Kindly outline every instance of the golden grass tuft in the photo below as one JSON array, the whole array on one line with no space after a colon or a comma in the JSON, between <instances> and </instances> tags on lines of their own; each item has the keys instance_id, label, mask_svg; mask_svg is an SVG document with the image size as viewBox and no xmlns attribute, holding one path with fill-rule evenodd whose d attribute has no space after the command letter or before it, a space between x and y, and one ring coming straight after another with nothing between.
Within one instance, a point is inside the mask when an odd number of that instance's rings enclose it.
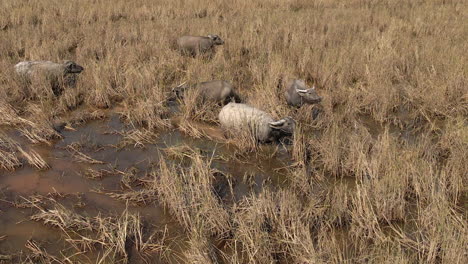
<instances>
[{"instance_id":1,"label":"golden grass tuft","mask_svg":"<svg viewBox=\"0 0 468 264\"><path fill-rule=\"evenodd\" d=\"M48 254L35 243L30 243L28 247L33 253L35 259L40 257L64 263L73 259L80 261L89 261L83 253L98 248L101 250L102 254L98 262L117 261L127 262L130 252L133 248L138 252L149 251L151 246L155 246L157 241L153 241L154 237L144 238L142 232L143 226L141 218L138 214L130 214L126 209L119 217L106 217L99 215L92 217L83 216L71 211L53 199L49 198L45 203L51 208L47 208L33 199L26 199L26 202L30 203L31 207L36 209L38 212L31 216L31 219L59 229L63 234L67 243L75 250L75 253L69 257L59 258L54 257ZM84 260L80 255L85 256Z\"/></svg>"},{"instance_id":2,"label":"golden grass tuft","mask_svg":"<svg viewBox=\"0 0 468 264\"><path fill-rule=\"evenodd\" d=\"M36 151L31 149L28 150L24 150L22 147L18 146L18 150L28 162L31 165L35 167L40 170L43 170L51 168L50 167L47 163Z\"/></svg>"},{"instance_id":3,"label":"golden grass tuft","mask_svg":"<svg viewBox=\"0 0 468 264\"><path fill-rule=\"evenodd\" d=\"M123 139L119 142L118 147L121 148L131 145L135 147L145 148L145 144L150 144L155 142L156 140L156 135L153 130L143 129L134 129L120 134L123 136Z\"/></svg>"},{"instance_id":4,"label":"golden grass tuft","mask_svg":"<svg viewBox=\"0 0 468 264\"><path fill-rule=\"evenodd\" d=\"M160 166L153 174L154 180L150 183L157 192L158 198L162 203L168 207L171 212L181 225L188 231L192 230L223 237L228 231L230 226L228 213L213 192L214 169L210 168L210 161L205 161L198 153L192 153L189 157L191 160L191 164L188 168L172 165L164 161L160 162Z\"/></svg>"},{"instance_id":5,"label":"golden grass tuft","mask_svg":"<svg viewBox=\"0 0 468 264\"><path fill-rule=\"evenodd\" d=\"M6 135L2 133L0 133L0 168L6 170L12 171L16 168L22 165L16 153L17 147L17 142L15 142L10 138Z\"/></svg>"}]
</instances>

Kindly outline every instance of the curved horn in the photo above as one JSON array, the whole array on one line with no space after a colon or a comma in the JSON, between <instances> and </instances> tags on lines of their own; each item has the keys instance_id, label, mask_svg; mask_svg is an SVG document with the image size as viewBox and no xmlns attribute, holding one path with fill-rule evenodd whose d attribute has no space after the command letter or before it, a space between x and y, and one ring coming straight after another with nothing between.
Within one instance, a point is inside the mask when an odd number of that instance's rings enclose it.
<instances>
[{"instance_id":1,"label":"curved horn","mask_svg":"<svg viewBox=\"0 0 468 264\"><path fill-rule=\"evenodd\" d=\"M181 87L187 83L187 81L186 81L182 83L177 86L178 88Z\"/></svg>"},{"instance_id":2,"label":"curved horn","mask_svg":"<svg viewBox=\"0 0 468 264\"><path fill-rule=\"evenodd\" d=\"M286 121L284 119L274 122L270 122L269 125L272 126L278 126L284 124Z\"/></svg>"},{"instance_id":3,"label":"curved horn","mask_svg":"<svg viewBox=\"0 0 468 264\"><path fill-rule=\"evenodd\" d=\"M64 128L64 129L72 131L76 131L76 129L69 125L65 125Z\"/></svg>"},{"instance_id":4,"label":"curved horn","mask_svg":"<svg viewBox=\"0 0 468 264\"><path fill-rule=\"evenodd\" d=\"M298 89L297 87L295 88L296 92L301 93L306 93L307 91L307 89Z\"/></svg>"}]
</instances>

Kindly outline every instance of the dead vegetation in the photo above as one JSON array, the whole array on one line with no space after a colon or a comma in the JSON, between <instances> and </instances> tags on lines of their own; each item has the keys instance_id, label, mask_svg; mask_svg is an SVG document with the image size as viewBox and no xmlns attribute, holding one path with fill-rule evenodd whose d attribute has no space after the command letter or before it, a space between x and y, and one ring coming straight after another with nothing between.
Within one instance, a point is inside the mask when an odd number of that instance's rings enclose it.
<instances>
[{"instance_id":1,"label":"dead vegetation","mask_svg":"<svg viewBox=\"0 0 468 264\"><path fill-rule=\"evenodd\" d=\"M173 215L186 230L192 230L209 234L215 234L223 237L229 230L229 214L214 194L212 185L214 178L214 170L210 168L210 163L202 159L200 155L193 153L190 155L191 163L188 168L171 165L166 162L162 161L158 170L153 172L154 180L146 184L152 184L151 188L156 190L159 200L170 209Z\"/></svg>"},{"instance_id":2,"label":"dead vegetation","mask_svg":"<svg viewBox=\"0 0 468 264\"><path fill-rule=\"evenodd\" d=\"M80 151L82 146L78 143L74 143L67 146L66 148L78 162L88 163L93 164L105 164L105 162L97 160L85 154L81 151Z\"/></svg>"},{"instance_id":3,"label":"dead vegetation","mask_svg":"<svg viewBox=\"0 0 468 264\"><path fill-rule=\"evenodd\" d=\"M131 214L126 210L119 216L114 217L98 215L94 217L89 217L80 215L66 208L54 199L42 197L39 203L37 199L31 200L26 199L26 202L30 203L30 207L37 209L37 213L31 216L31 220L41 222L46 225L59 229L63 234L67 243L71 246L69 256L54 256L49 254L34 241L28 241L26 246L32 253L28 257L40 263L68 263L73 260L84 261L90 261L85 252L96 250L101 252L98 263L116 262L128 263L131 254L138 253L151 255L153 253L164 248L164 244L160 243L164 241L164 236L158 241L155 233L147 236L143 234L143 224L138 214Z\"/></svg>"},{"instance_id":4,"label":"dead vegetation","mask_svg":"<svg viewBox=\"0 0 468 264\"><path fill-rule=\"evenodd\" d=\"M12 139L8 138L5 134L0 134L0 167L5 170L13 171L17 166L18 168L22 164L16 154L16 146L15 142L12 142Z\"/></svg>"},{"instance_id":5,"label":"dead vegetation","mask_svg":"<svg viewBox=\"0 0 468 264\"><path fill-rule=\"evenodd\" d=\"M90 168L87 168L84 172L84 176L88 178L89 179L94 179L98 180L103 178L107 176L110 176L115 174L117 173L111 170L102 169L98 170Z\"/></svg>"},{"instance_id":6,"label":"dead vegetation","mask_svg":"<svg viewBox=\"0 0 468 264\"><path fill-rule=\"evenodd\" d=\"M127 131L121 134L123 138L120 142L118 146L119 148L123 148L127 146L131 146L135 147L144 148L146 143L147 144L155 143L156 139L156 135L153 131L145 129L132 129L134 130Z\"/></svg>"},{"instance_id":7,"label":"dead vegetation","mask_svg":"<svg viewBox=\"0 0 468 264\"><path fill-rule=\"evenodd\" d=\"M3 180L32 166L40 181L47 178L55 158L38 151L42 147L52 149L67 134L53 129L58 120L74 127L79 133L91 121L105 120L110 115L117 114L126 127L112 133L121 139L113 148L114 154L136 148L142 152L156 145L160 152L155 162L141 169L123 168L105 166L115 161L94 159L94 150L108 150L107 145L91 146L89 142L65 144L65 153L84 169L79 171L92 186L87 194L100 195L119 203L133 205L136 211L162 206L184 235L171 241L174 226L165 223L162 229L155 230L157 219L146 218L126 209L120 214L87 214L88 207L70 209L68 198L60 196L62 201L30 197L20 205L29 210L31 220L53 228L65 241L55 248L39 237L28 237L23 248L8 252L5 245L12 236L0 236L0 263L134 263L136 254L149 262L239 263L465 263L467 239L468 103L468 78L466 2L457 0L401 1L276 0L230 1L113 1L64 1L52 0L22 1L0 0L0 133L0 185L10 188ZM278 145L261 146L247 133L232 134L218 129L217 118L221 105L201 104L196 90L189 91L184 99L171 106L167 101L171 88L185 81L195 83L215 79L229 80L247 103L269 113L275 118L292 116L298 123L293 138ZM13 66L20 60L54 60L71 59L87 68L78 79L77 86L56 97L45 80L21 81L14 73ZM204 35L217 34L227 42L210 58L186 58L169 48L172 40L181 35ZM285 73L316 85L318 94L324 98L320 105L289 108L277 82ZM174 145L163 137L168 133L178 140ZM272 166L285 173L284 179L273 173ZM0 218L10 209L0 204ZM208 142L203 149L195 146L195 142ZM7 198L18 199L19 193Z\"/></svg>"},{"instance_id":8,"label":"dead vegetation","mask_svg":"<svg viewBox=\"0 0 468 264\"><path fill-rule=\"evenodd\" d=\"M23 148L19 146L18 145L18 150L23 156L27 161L29 164L35 167L40 170L44 170L50 168L46 161L34 150L30 149L27 151L23 150Z\"/></svg>"}]
</instances>

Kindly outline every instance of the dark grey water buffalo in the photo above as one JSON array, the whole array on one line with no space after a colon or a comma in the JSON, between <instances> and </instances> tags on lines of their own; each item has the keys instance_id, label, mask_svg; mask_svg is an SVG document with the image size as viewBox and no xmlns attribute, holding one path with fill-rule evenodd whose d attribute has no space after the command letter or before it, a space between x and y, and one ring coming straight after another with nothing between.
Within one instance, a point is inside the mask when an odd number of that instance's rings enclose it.
<instances>
[{"instance_id":1,"label":"dark grey water buffalo","mask_svg":"<svg viewBox=\"0 0 468 264\"><path fill-rule=\"evenodd\" d=\"M52 87L52 89L55 95L60 95L63 90L63 86L74 86L76 82L76 76L84 70L84 68L73 61L66 61L63 63L56 63L49 61L23 61L15 65L15 69L16 73L26 80L29 81L36 77L42 77L49 81Z\"/></svg>"},{"instance_id":2,"label":"dark grey water buffalo","mask_svg":"<svg viewBox=\"0 0 468 264\"><path fill-rule=\"evenodd\" d=\"M173 98L183 98L184 94L189 88L198 89L199 94L203 102L214 102L226 104L227 103L233 101L240 103L241 99L234 90L233 86L229 82L222 80L214 80L198 83L191 86L185 83L176 87L172 90L173 94Z\"/></svg>"},{"instance_id":3,"label":"dark grey water buffalo","mask_svg":"<svg viewBox=\"0 0 468 264\"><path fill-rule=\"evenodd\" d=\"M313 104L321 102L322 98L317 93L314 85L312 88L308 88L303 80L289 78L287 79L283 79L281 83L283 87L285 96L287 101L288 105L293 106L299 107L305 104Z\"/></svg>"},{"instance_id":4,"label":"dark grey water buffalo","mask_svg":"<svg viewBox=\"0 0 468 264\"><path fill-rule=\"evenodd\" d=\"M176 44L178 50L184 54L194 56L207 53L214 54L215 46L224 44L224 41L217 35L211 34L207 36L183 36L177 39Z\"/></svg>"},{"instance_id":5,"label":"dark grey water buffalo","mask_svg":"<svg viewBox=\"0 0 468 264\"><path fill-rule=\"evenodd\" d=\"M259 141L263 143L276 141L285 136L290 136L293 134L295 126L295 121L290 117L286 117L277 121L274 120L271 115L261 110L245 104L230 103L223 107L218 116L221 126L226 130L233 132L243 132L245 131L250 133Z\"/></svg>"}]
</instances>

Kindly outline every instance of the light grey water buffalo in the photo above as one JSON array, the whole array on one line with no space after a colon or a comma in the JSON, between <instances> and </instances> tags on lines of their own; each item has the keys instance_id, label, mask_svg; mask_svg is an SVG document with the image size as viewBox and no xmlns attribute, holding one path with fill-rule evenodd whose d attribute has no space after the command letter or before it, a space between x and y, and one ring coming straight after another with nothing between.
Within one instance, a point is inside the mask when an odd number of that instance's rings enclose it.
<instances>
[{"instance_id":1,"label":"light grey water buffalo","mask_svg":"<svg viewBox=\"0 0 468 264\"><path fill-rule=\"evenodd\" d=\"M225 104L229 102L234 101L240 103L241 99L234 90L233 86L229 82L222 80L212 80L214 81L209 81L198 83L194 85L189 85L185 83L176 87L172 89L173 94L172 99L178 98L182 98L189 88L198 89L199 94L203 102L213 102Z\"/></svg>"},{"instance_id":2,"label":"light grey water buffalo","mask_svg":"<svg viewBox=\"0 0 468 264\"><path fill-rule=\"evenodd\" d=\"M255 139L263 143L276 141L285 136L290 136L294 133L295 121L290 117L286 117L277 121L274 120L271 115L261 110L245 104L230 103L223 107L218 116L221 125L224 129L235 133L238 132L250 132L255 138Z\"/></svg>"},{"instance_id":3,"label":"light grey water buffalo","mask_svg":"<svg viewBox=\"0 0 468 264\"><path fill-rule=\"evenodd\" d=\"M44 78L50 82L54 94L59 96L62 92L64 86L69 86L73 87L76 82L76 76L84 70L84 68L73 61L66 61L63 63L56 63L49 61L24 61L20 62L14 66L17 74L29 82L34 78L40 77Z\"/></svg>"},{"instance_id":4,"label":"light grey water buffalo","mask_svg":"<svg viewBox=\"0 0 468 264\"><path fill-rule=\"evenodd\" d=\"M184 54L194 56L202 54L208 53L212 55L215 49L215 46L224 44L224 41L217 35L211 34L207 36L183 36L177 39L176 44L178 50Z\"/></svg>"},{"instance_id":5,"label":"light grey water buffalo","mask_svg":"<svg viewBox=\"0 0 468 264\"><path fill-rule=\"evenodd\" d=\"M281 81L286 99L288 105L293 106L299 107L305 104L313 104L321 102L322 98L317 93L314 85L312 88L308 88L303 80L288 78Z\"/></svg>"}]
</instances>

